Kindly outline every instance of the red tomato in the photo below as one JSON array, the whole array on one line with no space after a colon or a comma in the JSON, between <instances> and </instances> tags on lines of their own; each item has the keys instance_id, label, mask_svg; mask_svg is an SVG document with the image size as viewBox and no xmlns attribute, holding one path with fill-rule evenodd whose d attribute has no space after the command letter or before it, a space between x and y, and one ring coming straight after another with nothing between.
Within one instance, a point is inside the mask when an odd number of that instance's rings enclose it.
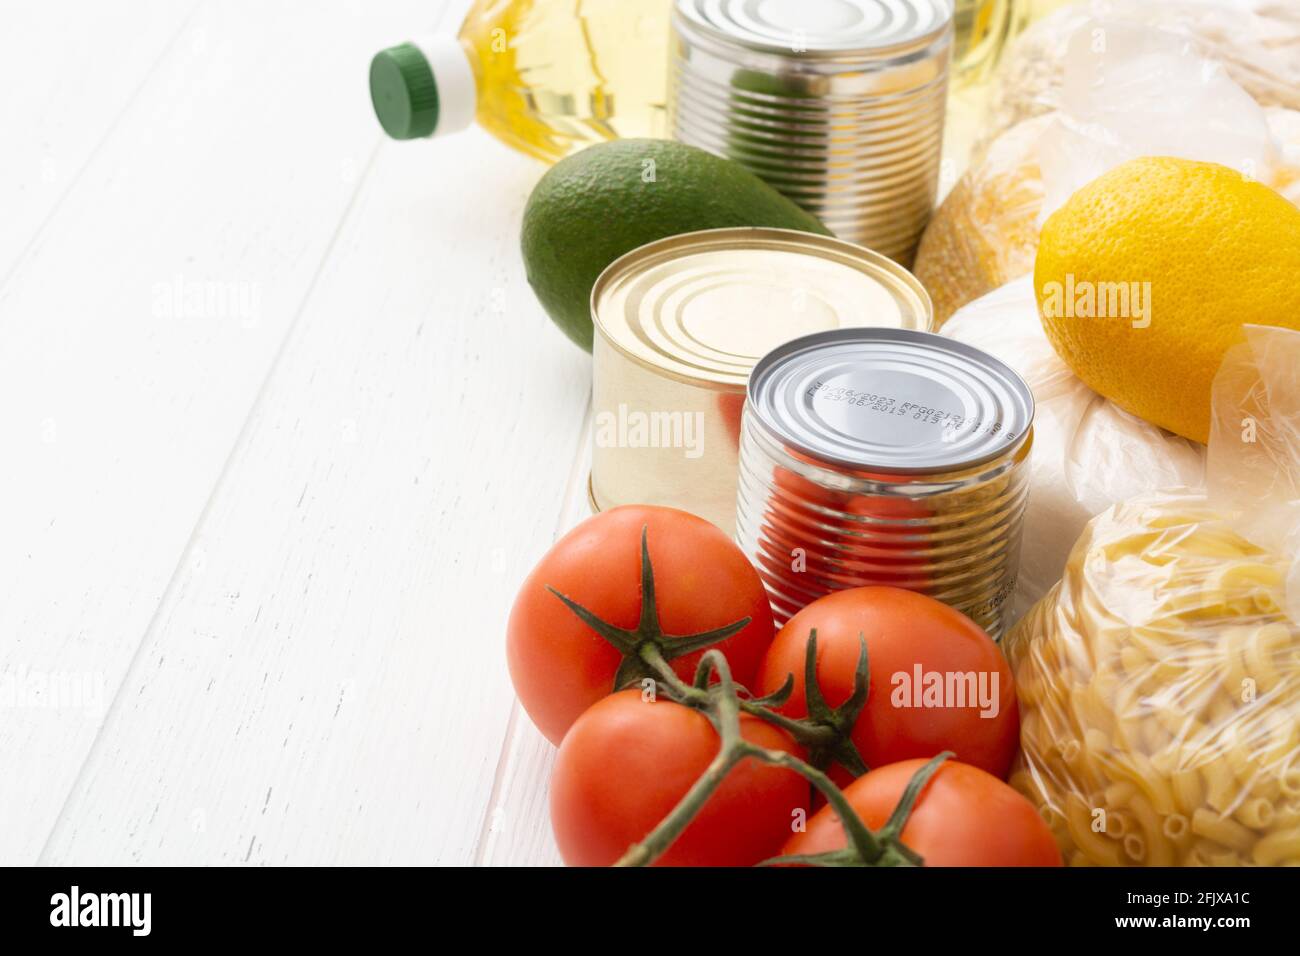
<instances>
[{"instance_id":1,"label":"red tomato","mask_svg":"<svg viewBox=\"0 0 1300 956\"><path fill-rule=\"evenodd\" d=\"M951 760L943 763L923 789L901 833L901 841L931 866L1061 866L1062 858L1050 830L1029 801L999 779L977 768ZM870 830L877 831L885 825L913 774L928 761L915 759L880 767L856 780L844 791L846 799ZM794 834L784 846L781 854L815 854L845 848L846 838L837 816L828 805L810 818L806 832Z\"/></svg>"},{"instance_id":2,"label":"red tomato","mask_svg":"<svg viewBox=\"0 0 1300 956\"><path fill-rule=\"evenodd\" d=\"M557 745L571 725L589 706L612 692L622 654L580 619L547 587L552 587L607 622L624 629L637 628L641 610L641 530L648 527L648 546L655 577L656 603L664 632L679 636L714 630L747 617L752 621L738 633L715 645L727 656L735 681L748 686L775 631L770 606L759 576L741 550L720 529L700 518L674 509L652 506L623 506L589 518L557 542L524 582L510 615L507 638L508 665L521 704L542 733ZM673 660L674 672L689 682L703 650Z\"/></svg>"},{"instance_id":3,"label":"red tomato","mask_svg":"<svg viewBox=\"0 0 1300 956\"><path fill-rule=\"evenodd\" d=\"M721 419L734 448L738 447L742 429L743 413L745 398L745 393L719 393L717 397L717 407Z\"/></svg>"},{"instance_id":4,"label":"red tomato","mask_svg":"<svg viewBox=\"0 0 1300 956\"><path fill-rule=\"evenodd\" d=\"M559 748L550 784L551 821L563 860L571 866L607 866L617 861L631 845L645 837L669 814L719 752L720 739L706 717L694 709L665 700L646 703L638 690L626 690L599 701L577 720ZM751 866L773 855L790 835L796 809L808 807L809 786L795 771L763 764L751 758L736 765L656 865L677 866ZM802 755L797 746L781 731L755 718L741 715L741 736L760 746Z\"/></svg>"},{"instance_id":5,"label":"red tomato","mask_svg":"<svg viewBox=\"0 0 1300 956\"><path fill-rule=\"evenodd\" d=\"M788 614L809 600L843 588L867 585L890 585L921 591L931 583L929 547L916 541L927 533L918 525L934 518L930 509L918 500L899 495L856 494L827 488L795 471L779 467L772 473L775 490L765 506L761 535L769 547L759 560L761 571L771 578L775 592L791 592L792 600L774 602ZM851 476L898 485L902 478L863 471L849 471ZM785 449L795 459L812 465L816 461L794 450ZM797 574L790 573L797 553L802 566ZM807 599L798 601L799 592Z\"/></svg>"},{"instance_id":6,"label":"red tomato","mask_svg":"<svg viewBox=\"0 0 1300 956\"><path fill-rule=\"evenodd\" d=\"M834 708L851 696L861 634L867 641L870 679L868 700L850 735L869 768L950 750L961 760L1003 778L1007 775L1018 744L1018 713L1011 671L999 648L980 627L963 614L927 596L892 587L862 587L835 592L813 602L797 614L777 633L760 670L755 693L764 696L780 688L789 673L794 675L795 691L781 711L796 718L807 715L803 677L806 645L810 630L816 628L818 641L817 677L826 702ZM933 674L940 677L944 692L937 697L925 695ZM830 773L837 782L846 783L850 778L845 770L835 766ZM982 709L978 697L982 686L988 706ZM966 677L973 674L975 694Z\"/></svg>"}]
</instances>

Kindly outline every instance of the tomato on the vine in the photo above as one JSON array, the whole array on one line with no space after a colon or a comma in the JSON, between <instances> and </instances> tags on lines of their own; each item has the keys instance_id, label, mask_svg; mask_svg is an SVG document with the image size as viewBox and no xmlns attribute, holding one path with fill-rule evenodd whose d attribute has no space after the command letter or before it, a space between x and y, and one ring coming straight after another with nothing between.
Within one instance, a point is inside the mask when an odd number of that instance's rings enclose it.
<instances>
[{"instance_id":1,"label":"tomato on the vine","mask_svg":"<svg viewBox=\"0 0 1300 956\"><path fill-rule=\"evenodd\" d=\"M566 864L574 866L605 866L615 863L633 844L643 839L674 809L719 753L720 739L709 720L697 709L662 699L650 703L633 688L598 701L577 720L559 748L550 785L551 820L556 842ZM746 758L731 769L683 832L655 863L664 866L751 866L773 855L792 832L797 810L808 807L809 785L797 772ZM801 756L800 750L785 733L755 717L741 715L740 736L758 746Z\"/></svg>"},{"instance_id":2,"label":"tomato on the vine","mask_svg":"<svg viewBox=\"0 0 1300 956\"><path fill-rule=\"evenodd\" d=\"M748 686L773 635L774 626L767 595L756 570L735 543L717 527L694 515L665 507L634 505L615 508L586 520L558 541L526 579L513 606L508 625L507 652L510 672L519 700L535 724L550 741L558 744L574 721L593 703L612 693L624 655L560 599L560 594L615 628L635 630L642 620L643 588L642 542L644 533L654 575L654 606L669 649L675 637L704 634L748 618L749 624L714 645L726 655L736 681ZM675 673L690 682L703 648L670 659Z\"/></svg>"},{"instance_id":3,"label":"tomato on the vine","mask_svg":"<svg viewBox=\"0 0 1300 956\"><path fill-rule=\"evenodd\" d=\"M951 750L959 760L1005 778L1018 746L1018 712L1011 671L999 648L979 626L958 611L922 594L891 587L864 587L835 592L811 603L787 622L774 639L760 670L755 693L766 695L780 688L790 674L794 677L794 693L780 711L796 718L807 715L804 681L805 646L811 629L817 632L817 679L828 705L836 706L851 697L862 636L866 640L870 677L868 698L851 731L851 737L868 769ZM828 772L842 786L853 778L837 765Z\"/></svg>"},{"instance_id":4,"label":"tomato on the vine","mask_svg":"<svg viewBox=\"0 0 1300 956\"><path fill-rule=\"evenodd\" d=\"M899 836L903 844L920 855L926 866L1061 866L1062 858L1049 827L1028 800L1004 782L978 768L950 760L942 764L923 788ZM913 776L927 761L915 759L880 767L857 779L843 791L846 800L868 828L876 832L885 826ZM781 855L815 855L844 848L848 841L834 809L826 805L808 821L806 832L794 834L782 848Z\"/></svg>"}]
</instances>

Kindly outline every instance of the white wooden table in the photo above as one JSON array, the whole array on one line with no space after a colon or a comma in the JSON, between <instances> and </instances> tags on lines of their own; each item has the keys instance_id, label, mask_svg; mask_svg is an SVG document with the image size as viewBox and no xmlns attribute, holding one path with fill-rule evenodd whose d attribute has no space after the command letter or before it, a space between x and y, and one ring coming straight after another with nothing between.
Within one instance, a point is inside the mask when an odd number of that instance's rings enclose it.
<instances>
[{"instance_id":1,"label":"white wooden table","mask_svg":"<svg viewBox=\"0 0 1300 956\"><path fill-rule=\"evenodd\" d=\"M546 817L545 784L551 751L515 705L504 662L504 625L519 582L560 531L583 516L590 359L552 327L526 285L517 248L519 212L542 167L473 130L451 140L386 142L370 110L365 75L374 50L432 26L457 27L465 0L5 0L0 8L0 442L0 864L557 863Z\"/></svg>"}]
</instances>

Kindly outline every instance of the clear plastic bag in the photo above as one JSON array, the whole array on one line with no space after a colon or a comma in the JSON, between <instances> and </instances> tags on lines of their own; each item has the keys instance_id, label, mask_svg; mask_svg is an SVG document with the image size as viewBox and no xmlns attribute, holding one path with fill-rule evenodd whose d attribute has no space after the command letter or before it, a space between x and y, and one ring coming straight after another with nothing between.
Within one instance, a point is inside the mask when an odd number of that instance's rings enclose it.
<instances>
[{"instance_id":1,"label":"clear plastic bag","mask_svg":"<svg viewBox=\"0 0 1300 956\"><path fill-rule=\"evenodd\" d=\"M1221 164L1271 184L1281 157L1263 108L1213 60L1203 57L1177 33L1116 18L1086 20L1068 40L1058 113L1038 145L1045 192L1040 221L1063 204L1074 192L1120 163L1141 156L1169 156Z\"/></svg>"},{"instance_id":2,"label":"clear plastic bag","mask_svg":"<svg viewBox=\"0 0 1300 956\"><path fill-rule=\"evenodd\" d=\"M1122 20L1084 20L1072 36L1053 112L1020 122L976 152L970 165L936 211L921 240L913 270L930 292L940 327L959 307L1032 269L1042 221L1079 188L1120 163L1142 155L1173 156L1228 165L1275 188L1293 202L1300 203L1300 111L1260 107L1217 64L1202 57L1175 33Z\"/></svg>"},{"instance_id":3,"label":"clear plastic bag","mask_svg":"<svg viewBox=\"0 0 1300 956\"><path fill-rule=\"evenodd\" d=\"M1086 386L1056 354L1041 328L1031 277L1026 275L965 306L944 326L943 335L974 345L1006 362L1026 380L1035 395L1036 413L1029 496L1021 549L1020 570L1009 619L1014 623L1060 579L1072 546L1090 519L1111 506L1154 487L1198 486L1204 479L1205 448L1193 442L1171 434L1124 411Z\"/></svg>"},{"instance_id":4,"label":"clear plastic bag","mask_svg":"<svg viewBox=\"0 0 1300 956\"><path fill-rule=\"evenodd\" d=\"M974 160L933 214L919 245L913 270L931 296L936 324L941 327L959 308L1013 278L1032 271L1037 247L1044 196L1044 184L1038 162L1038 145L1053 116L1035 118L1016 126L994 142Z\"/></svg>"},{"instance_id":5,"label":"clear plastic bag","mask_svg":"<svg viewBox=\"0 0 1300 956\"><path fill-rule=\"evenodd\" d=\"M1035 803L1052 826L1068 863L1079 865L1300 865L1300 578L1294 566L1300 515L1300 332L1247 326L1245 343L1230 351L1216 381L1207 491L1172 490L1140 496L1107 510L1091 522L1073 549L1063 578L1014 630L1004 645L1015 675L1021 715L1021 751L1010 782Z\"/></svg>"},{"instance_id":6,"label":"clear plastic bag","mask_svg":"<svg viewBox=\"0 0 1300 956\"><path fill-rule=\"evenodd\" d=\"M1007 49L995 80L988 136L995 136L1023 120L1060 108L1070 41L1091 18L1160 28L1184 39L1198 55L1222 63L1229 76L1261 106L1277 106L1300 110L1300 5L1293 0L1090 0L1065 6L1034 24Z\"/></svg>"}]
</instances>

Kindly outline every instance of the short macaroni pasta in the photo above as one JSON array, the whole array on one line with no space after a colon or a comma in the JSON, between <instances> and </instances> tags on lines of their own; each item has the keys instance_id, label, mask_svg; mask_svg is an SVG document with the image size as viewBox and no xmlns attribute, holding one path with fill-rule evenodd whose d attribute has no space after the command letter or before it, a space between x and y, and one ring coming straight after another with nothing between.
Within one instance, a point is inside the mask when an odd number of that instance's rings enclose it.
<instances>
[{"instance_id":1,"label":"short macaroni pasta","mask_svg":"<svg viewBox=\"0 0 1300 956\"><path fill-rule=\"evenodd\" d=\"M1190 492L1141 498L1114 507L1091 521L1072 553L1061 582L1020 622L1005 644L1020 692L1022 752L1010 782L1040 808L1071 865L1300 865L1300 628L1283 613L1288 563L1237 535L1203 497Z\"/></svg>"}]
</instances>

